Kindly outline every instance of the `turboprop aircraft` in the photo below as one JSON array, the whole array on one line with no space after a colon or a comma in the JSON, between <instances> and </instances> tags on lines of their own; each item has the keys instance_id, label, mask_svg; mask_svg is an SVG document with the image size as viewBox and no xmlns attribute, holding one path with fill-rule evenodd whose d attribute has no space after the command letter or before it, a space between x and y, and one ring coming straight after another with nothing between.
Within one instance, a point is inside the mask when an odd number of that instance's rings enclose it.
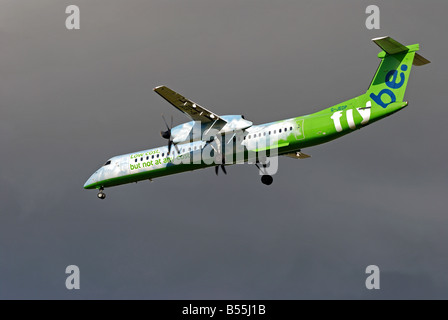
<instances>
[{"instance_id":1,"label":"turboprop aircraft","mask_svg":"<svg viewBox=\"0 0 448 320\"><path fill-rule=\"evenodd\" d=\"M254 163L260 171L262 184L269 185L273 182L272 173L272 161L278 155L301 159L311 157L300 150L337 139L402 110L408 103L403 100L412 66L421 66L431 62L418 54L419 44L405 46L390 37L382 37L371 40L383 50L377 56L382 60L366 93L315 113L293 118L257 125L240 115L219 115L207 109L164 86L157 87L153 90L180 111L187 115L191 121L173 127L173 118L169 127L164 117L166 128L160 135L168 141L167 145L159 147L112 157L105 162L84 184L84 189L98 189L98 198L105 199L104 189L110 187L209 167L214 167L217 176L220 168L226 174L226 166L237 163Z\"/></svg>"}]
</instances>

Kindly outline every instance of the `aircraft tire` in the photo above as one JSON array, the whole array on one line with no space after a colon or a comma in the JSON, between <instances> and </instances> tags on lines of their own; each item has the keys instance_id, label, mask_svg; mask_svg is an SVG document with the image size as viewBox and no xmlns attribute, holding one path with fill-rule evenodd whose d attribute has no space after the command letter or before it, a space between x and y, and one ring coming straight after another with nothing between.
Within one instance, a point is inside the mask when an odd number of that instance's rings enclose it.
<instances>
[{"instance_id":1,"label":"aircraft tire","mask_svg":"<svg viewBox=\"0 0 448 320\"><path fill-rule=\"evenodd\" d=\"M261 182L266 185L271 185L273 182L273 177L269 175L263 175L261 178Z\"/></svg>"}]
</instances>

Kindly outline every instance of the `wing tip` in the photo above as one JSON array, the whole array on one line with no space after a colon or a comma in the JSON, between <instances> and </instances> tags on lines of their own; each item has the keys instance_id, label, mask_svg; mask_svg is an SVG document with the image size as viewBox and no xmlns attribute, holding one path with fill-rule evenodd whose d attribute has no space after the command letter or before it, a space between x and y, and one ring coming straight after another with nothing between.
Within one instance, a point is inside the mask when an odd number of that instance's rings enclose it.
<instances>
[{"instance_id":1,"label":"wing tip","mask_svg":"<svg viewBox=\"0 0 448 320\"><path fill-rule=\"evenodd\" d=\"M384 36L382 37L373 38L372 40L373 42L385 39L390 38L390 36Z\"/></svg>"},{"instance_id":2,"label":"wing tip","mask_svg":"<svg viewBox=\"0 0 448 320\"><path fill-rule=\"evenodd\" d=\"M158 87L153 88L153 91L157 91L157 90L165 88L167 86L162 85L160 86L156 86Z\"/></svg>"}]
</instances>

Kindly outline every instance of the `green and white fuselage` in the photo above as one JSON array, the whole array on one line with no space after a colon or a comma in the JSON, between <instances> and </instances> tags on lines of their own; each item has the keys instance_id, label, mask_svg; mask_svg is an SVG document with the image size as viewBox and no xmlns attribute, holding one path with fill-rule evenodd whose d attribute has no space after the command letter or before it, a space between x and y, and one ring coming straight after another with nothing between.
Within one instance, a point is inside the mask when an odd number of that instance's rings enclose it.
<instances>
[{"instance_id":1,"label":"green and white fuselage","mask_svg":"<svg viewBox=\"0 0 448 320\"><path fill-rule=\"evenodd\" d=\"M240 116L218 116L165 87L159 87L154 90L181 111L188 113L197 124L189 123L173 128L165 133L170 140L170 148L165 146L112 157L87 180L84 189L100 189L128 183L157 178L163 176L215 166L222 164L228 165L250 161L256 155L254 160L261 162L272 156L271 150L276 155L286 155L300 158L300 150L331 141L393 114L407 106L403 99L412 65L422 65L429 62L417 53L419 45L404 46L389 37L373 39L384 50L378 55L381 62L369 88L365 94L315 113L303 116L258 125L254 125Z\"/></svg>"}]
</instances>

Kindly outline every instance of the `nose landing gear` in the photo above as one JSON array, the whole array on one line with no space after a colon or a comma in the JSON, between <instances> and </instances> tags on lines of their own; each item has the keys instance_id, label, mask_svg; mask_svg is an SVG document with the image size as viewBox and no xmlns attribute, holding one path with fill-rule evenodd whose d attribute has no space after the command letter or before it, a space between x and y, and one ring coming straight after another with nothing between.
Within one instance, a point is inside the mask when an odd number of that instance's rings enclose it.
<instances>
[{"instance_id":1,"label":"nose landing gear","mask_svg":"<svg viewBox=\"0 0 448 320\"><path fill-rule=\"evenodd\" d=\"M106 194L102 191L104 191L104 188L100 188L98 193L97 196L99 199L104 199L106 198Z\"/></svg>"}]
</instances>

